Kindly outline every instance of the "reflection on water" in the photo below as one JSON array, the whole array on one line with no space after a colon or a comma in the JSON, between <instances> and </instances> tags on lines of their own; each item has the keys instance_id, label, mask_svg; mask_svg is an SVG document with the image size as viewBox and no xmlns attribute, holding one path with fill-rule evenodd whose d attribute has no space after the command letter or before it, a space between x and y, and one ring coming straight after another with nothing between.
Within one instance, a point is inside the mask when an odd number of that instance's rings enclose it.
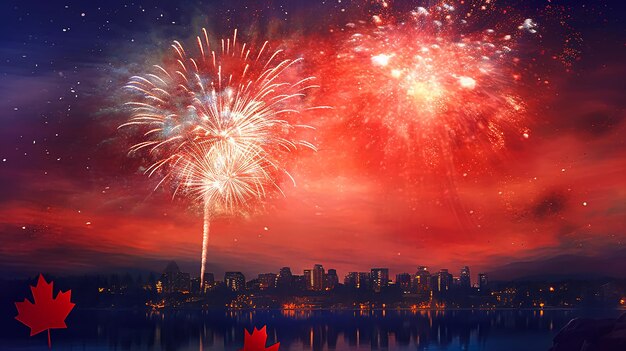
<instances>
[{"instance_id":1,"label":"reflection on water","mask_svg":"<svg viewBox=\"0 0 626 351\"><path fill-rule=\"evenodd\" d=\"M547 350L555 333L572 318L580 315L610 317L617 317L620 311L601 311L589 312L558 310L537 311L525 310L473 311L469 310L429 311L307 311L297 310L275 311L197 311L177 310L158 312L132 311L93 311L77 310L68 317L69 330L52 330L53 347L59 350L239 350L243 345L244 328L267 326L269 344L281 341L280 350L409 350ZM39 349L47 345L46 332L28 339L28 329L14 323L0 332L3 348L18 350Z\"/></svg>"}]
</instances>

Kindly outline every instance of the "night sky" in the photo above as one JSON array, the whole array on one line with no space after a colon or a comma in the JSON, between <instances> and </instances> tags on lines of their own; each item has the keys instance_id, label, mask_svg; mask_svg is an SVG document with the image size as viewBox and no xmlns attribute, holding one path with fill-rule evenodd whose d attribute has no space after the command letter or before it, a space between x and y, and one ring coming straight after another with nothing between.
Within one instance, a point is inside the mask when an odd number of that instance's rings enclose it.
<instances>
[{"instance_id":1,"label":"night sky","mask_svg":"<svg viewBox=\"0 0 626 351\"><path fill-rule=\"evenodd\" d=\"M202 223L201 209L183 199L173 199L168 189L155 189L158 179L144 177L140 159L126 156L132 138L116 128L128 118L122 86L133 75L158 62L174 39L190 45L203 26L216 37L230 36L236 27L248 41L266 39L289 48L288 52L304 58L304 65L322 84L316 103L343 105L304 116L317 129L314 141L320 151L299 153L289 168L298 185L284 184L285 197L271 196L262 210L245 217L220 218L213 224L208 261L208 272L238 270L251 275L290 266L297 274L317 263L338 270L341 276L350 271L367 271L373 267L390 267L391 273L414 272L419 264L456 271L464 265L505 278L539 274L597 273L625 277L626 203L625 95L626 63L623 5L616 1L535 1L533 6L510 0L502 3L525 18L533 18L552 35L522 46L532 78L541 77L539 84L521 83L520 94L527 100L526 123L532 132L527 140L513 140L498 156L472 163L455 161L454 170L429 169L382 151L381 140L386 137L375 128L357 126L337 117L350 103L327 93L344 90L333 77L323 76L347 22L370 21L373 14L399 15L424 1L391 2L390 10L373 1L264 1L262 6L250 1L1 1L0 43L0 271L16 277L43 272L66 274L133 269L160 271L173 258L186 270L199 275Z\"/></svg>"}]
</instances>

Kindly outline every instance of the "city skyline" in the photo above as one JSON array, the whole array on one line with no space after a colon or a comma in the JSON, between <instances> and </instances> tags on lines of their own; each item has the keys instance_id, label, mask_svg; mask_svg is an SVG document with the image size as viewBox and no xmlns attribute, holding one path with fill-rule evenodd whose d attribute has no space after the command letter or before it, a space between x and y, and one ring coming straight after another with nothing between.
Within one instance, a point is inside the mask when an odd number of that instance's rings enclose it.
<instances>
[{"instance_id":1,"label":"city skyline","mask_svg":"<svg viewBox=\"0 0 626 351\"><path fill-rule=\"evenodd\" d=\"M409 275L411 280L409 284L413 285L415 281L420 275L426 273L429 278L442 273L448 274L451 278L447 284L451 285L453 282L452 278L458 279L453 283L465 288L480 286L481 276L486 280L488 272L480 272L475 274L475 279L471 278L469 266L460 267L458 276L451 274L449 269L443 268L430 272L427 266L419 266L414 274L406 271L395 274L396 279L392 279L388 268L380 267L371 268L367 271L348 271L344 275L338 274L336 269L332 268L325 269L323 264L315 264L312 269L303 269L301 274L291 270L290 266L285 266L276 271L259 273L248 276L239 271L225 271L223 280L227 287L237 290L242 286L236 280L241 279L244 284L254 280L259 280L260 288L274 288L280 285L280 281L288 275L288 279L296 278L302 278L308 290L322 291L328 282L328 276L334 277L330 285L342 284L347 285L350 279L366 274L370 284L378 293L382 287L392 284L397 285L400 276ZM167 277L168 273L174 270L187 275L187 281L201 278L182 271L174 261L169 261L163 272L163 276ZM215 282L217 274L213 272L205 272L205 281ZM461 278L467 277L466 282ZM358 285L356 281L352 284Z\"/></svg>"},{"instance_id":2,"label":"city skyline","mask_svg":"<svg viewBox=\"0 0 626 351\"><path fill-rule=\"evenodd\" d=\"M549 264L545 265L543 261L532 262L534 261L513 262L505 266L477 267L472 269L472 282L476 280L478 272L486 273L497 280L505 281L513 279L535 278L552 279L572 278L578 276L586 278L626 278L624 274L626 265L618 259L625 256L626 249L605 257L581 257L570 255L559 256L548 259ZM14 270L9 272L14 278L23 278L35 276L41 273L62 276L72 276L86 274L123 274L127 272L143 274L160 273L164 267L173 262L180 266L182 271L188 272L193 277L199 277L197 266L199 261L171 258L173 259L143 260L135 267L125 266L102 269L89 269L65 271L61 270L45 269L20 272ZM247 277L268 273L278 273L280 269L276 270L272 265L267 268L251 268L259 265L253 262L249 265L237 264L217 266L208 261L207 273L213 273L216 277L230 271L240 271ZM406 267L413 267L418 270L425 267L432 271L438 272L442 269L447 269L455 273L468 265L462 263L457 265L448 264L424 266L419 262L412 265L394 266L388 265L389 277L394 277L398 274L405 273L414 273ZM339 268L331 264L322 264L323 267L332 267L335 271L344 272L363 272L363 265L344 265ZM294 272L302 272L315 266L316 262L309 265L301 265L277 266L290 268ZM372 263L371 267L376 267L381 265ZM552 264L560 269L553 270Z\"/></svg>"},{"instance_id":3,"label":"city skyline","mask_svg":"<svg viewBox=\"0 0 626 351\"><path fill-rule=\"evenodd\" d=\"M431 272L424 266L420 266L415 273L399 273L393 280L385 267L374 267L365 272L347 272L341 282L335 269L324 270L322 265L317 264L299 274L283 266L278 273L264 273L246 278L240 271L225 272L223 279L212 273L205 273L204 286L200 286L200 279L180 270L176 262L172 261L166 265L161 274L154 274L133 276L129 274L92 275L53 278L59 286L71 286L76 300L82 307L139 307L157 311L166 308L248 310L310 310L329 309L352 310L401 309L414 311L419 310L471 308L484 309L507 308L528 308L532 309L590 307L623 307L626 303L626 279L574 279L555 281L547 281L539 279L522 281L491 281L487 274L478 272L475 280L464 279L471 275L471 267L463 266L455 276L446 269ZM6 280L12 294L19 292L14 287L25 285L26 281Z\"/></svg>"}]
</instances>

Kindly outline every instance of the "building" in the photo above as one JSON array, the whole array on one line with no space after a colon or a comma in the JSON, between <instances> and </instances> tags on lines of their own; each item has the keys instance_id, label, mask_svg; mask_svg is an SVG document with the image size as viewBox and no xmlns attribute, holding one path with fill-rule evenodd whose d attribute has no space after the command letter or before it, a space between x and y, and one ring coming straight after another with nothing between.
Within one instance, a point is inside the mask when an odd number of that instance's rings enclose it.
<instances>
[{"instance_id":1,"label":"building","mask_svg":"<svg viewBox=\"0 0 626 351\"><path fill-rule=\"evenodd\" d=\"M171 261L166 267L158 282L160 287L161 292L166 293L172 293L177 292L188 293L190 290L191 282L189 273L182 273L179 268L175 261Z\"/></svg>"},{"instance_id":2,"label":"building","mask_svg":"<svg viewBox=\"0 0 626 351\"><path fill-rule=\"evenodd\" d=\"M303 275L305 282L305 289L308 290L313 290L313 285L312 280L313 282L312 274L312 270L307 269L303 271Z\"/></svg>"},{"instance_id":3,"label":"building","mask_svg":"<svg viewBox=\"0 0 626 351\"><path fill-rule=\"evenodd\" d=\"M205 273L202 288L201 286L201 282L200 277L198 277L191 279L191 288L193 292L202 292L200 293L206 292L215 288L215 282L213 273Z\"/></svg>"},{"instance_id":4,"label":"building","mask_svg":"<svg viewBox=\"0 0 626 351\"><path fill-rule=\"evenodd\" d=\"M478 276L478 289L481 294L483 294L487 292L488 280L487 274L485 273L479 273Z\"/></svg>"},{"instance_id":5,"label":"building","mask_svg":"<svg viewBox=\"0 0 626 351\"><path fill-rule=\"evenodd\" d=\"M204 280L203 282L205 291L208 289L212 289L215 285L215 281L214 274L212 273L205 273L204 276Z\"/></svg>"},{"instance_id":6,"label":"building","mask_svg":"<svg viewBox=\"0 0 626 351\"><path fill-rule=\"evenodd\" d=\"M285 289L286 288L291 288L293 285L293 276L289 267L284 267L282 268L281 268L277 277L276 283L276 287Z\"/></svg>"},{"instance_id":7,"label":"building","mask_svg":"<svg viewBox=\"0 0 626 351\"><path fill-rule=\"evenodd\" d=\"M358 272L350 272L345 276L344 281L344 286L348 288L357 288Z\"/></svg>"},{"instance_id":8,"label":"building","mask_svg":"<svg viewBox=\"0 0 626 351\"><path fill-rule=\"evenodd\" d=\"M349 288L358 289L366 289L370 288L371 284L370 273L364 272L349 272L345 277L344 281L344 285Z\"/></svg>"},{"instance_id":9,"label":"building","mask_svg":"<svg viewBox=\"0 0 626 351\"><path fill-rule=\"evenodd\" d=\"M362 289L370 289L372 285L372 280L371 273L365 272L359 272L357 276L357 288Z\"/></svg>"},{"instance_id":10,"label":"building","mask_svg":"<svg viewBox=\"0 0 626 351\"><path fill-rule=\"evenodd\" d=\"M316 264L313 269L311 274L312 274L311 286L312 290L316 291L320 291L324 290L325 286L325 272L323 266L320 264Z\"/></svg>"},{"instance_id":11,"label":"building","mask_svg":"<svg viewBox=\"0 0 626 351\"><path fill-rule=\"evenodd\" d=\"M245 276L240 272L226 272L224 278L225 285L231 290L234 291L243 291L245 288Z\"/></svg>"},{"instance_id":12,"label":"building","mask_svg":"<svg viewBox=\"0 0 626 351\"><path fill-rule=\"evenodd\" d=\"M423 293L427 292L431 290L431 285L430 278L431 280L431 275L426 266L419 266L415 275L413 282L413 290L418 293Z\"/></svg>"},{"instance_id":13,"label":"building","mask_svg":"<svg viewBox=\"0 0 626 351\"><path fill-rule=\"evenodd\" d=\"M263 290L272 289L276 288L277 274L273 273L267 273L263 274L258 274L259 286L260 290Z\"/></svg>"},{"instance_id":14,"label":"building","mask_svg":"<svg viewBox=\"0 0 626 351\"><path fill-rule=\"evenodd\" d=\"M256 291L260 290L260 282L258 278L257 279L253 279L245 283L245 289L249 291Z\"/></svg>"},{"instance_id":15,"label":"building","mask_svg":"<svg viewBox=\"0 0 626 351\"><path fill-rule=\"evenodd\" d=\"M471 288L471 281L470 270L468 266L463 266L465 267L461 268L460 275L460 288L465 289L467 290Z\"/></svg>"},{"instance_id":16,"label":"building","mask_svg":"<svg viewBox=\"0 0 626 351\"><path fill-rule=\"evenodd\" d=\"M439 273L437 275L437 280L436 291L442 293L448 292L451 288L453 284L453 276L448 271L448 269L441 269Z\"/></svg>"},{"instance_id":17,"label":"building","mask_svg":"<svg viewBox=\"0 0 626 351\"><path fill-rule=\"evenodd\" d=\"M396 284L403 292L403 293L407 294L411 293L411 275L408 273L401 273L396 275Z\"/></svg>"},{"instance_id":18,"label":"building","mask_svg":"<svg viewBox=\"0 0 626 351\"><path fill-rule=\"evenodd\" d=\"M389 280L389 272L388 268L371 268L371 279L372 287L375 292L380 292L384 288L388 286Z\"/></svg>"},{"instance_id":19,"label":"building","mask_svg":"<svg viewBox=\"0 0 626 351\"><path fill-rule=\"evenodd\" d=\"M339 279L337 273L335 269L329 269L326 275L326 290L332 290L336 288L339 284Z\"/></svg>"},{"instance_id":20,"label":"building","mask_svg":"<svg viewBox=\"0 0 626 351\"><path fill-rule=\"evenodd\" d=\"M294 275L293 278L293 283L292 288L296 289L297 290L308 290L308 288L310 280L310 272L309 270L308 277L304 275Z\"/></svg>"}]
</instances>

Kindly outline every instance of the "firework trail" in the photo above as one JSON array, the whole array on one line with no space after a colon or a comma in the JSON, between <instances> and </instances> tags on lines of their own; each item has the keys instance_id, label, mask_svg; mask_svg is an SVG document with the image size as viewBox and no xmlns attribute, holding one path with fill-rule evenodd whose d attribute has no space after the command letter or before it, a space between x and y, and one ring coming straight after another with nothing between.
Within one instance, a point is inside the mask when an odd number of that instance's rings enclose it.
<instances>
[{"instance_id":1,"label":"firework trail","mask_svg":"<svg viewBox=\"0 0 626 351\"><path fill-rule=\"evenodd\" d=\"M281 165L284 160L282 155L299 147L315 149L308 141L297 139L297 130L308 127L290 122L297 113L310 108L305 108L305 91L315 87L311 82L314 78L294 79L296 64L301 60L281 59L281 50L270 52L266 41L257 52L249 46L238 42L236 29L233 36L212 44L206 30L202 28L202 35L195 38L199 53L191 57L177 40L173 42L173 56L165 58L162 64L154 66L154 72L139 76L133 76L125 87L133 93L133 100L126 103L131 111L131 119L120 127L136 126L143 132L141 141L131 147L130 153L146 151L152 162L145 172L150 176L157 175L162 176L161 184L166 180L174 184L174 195L180 194L203 203L204 221L201 273L201 287L204 282L204 276L211 218L221 214L232 214L265 197L268 190L279 190L277 179L279 173L288 174Z\"/></svg>"}]
</instances>

